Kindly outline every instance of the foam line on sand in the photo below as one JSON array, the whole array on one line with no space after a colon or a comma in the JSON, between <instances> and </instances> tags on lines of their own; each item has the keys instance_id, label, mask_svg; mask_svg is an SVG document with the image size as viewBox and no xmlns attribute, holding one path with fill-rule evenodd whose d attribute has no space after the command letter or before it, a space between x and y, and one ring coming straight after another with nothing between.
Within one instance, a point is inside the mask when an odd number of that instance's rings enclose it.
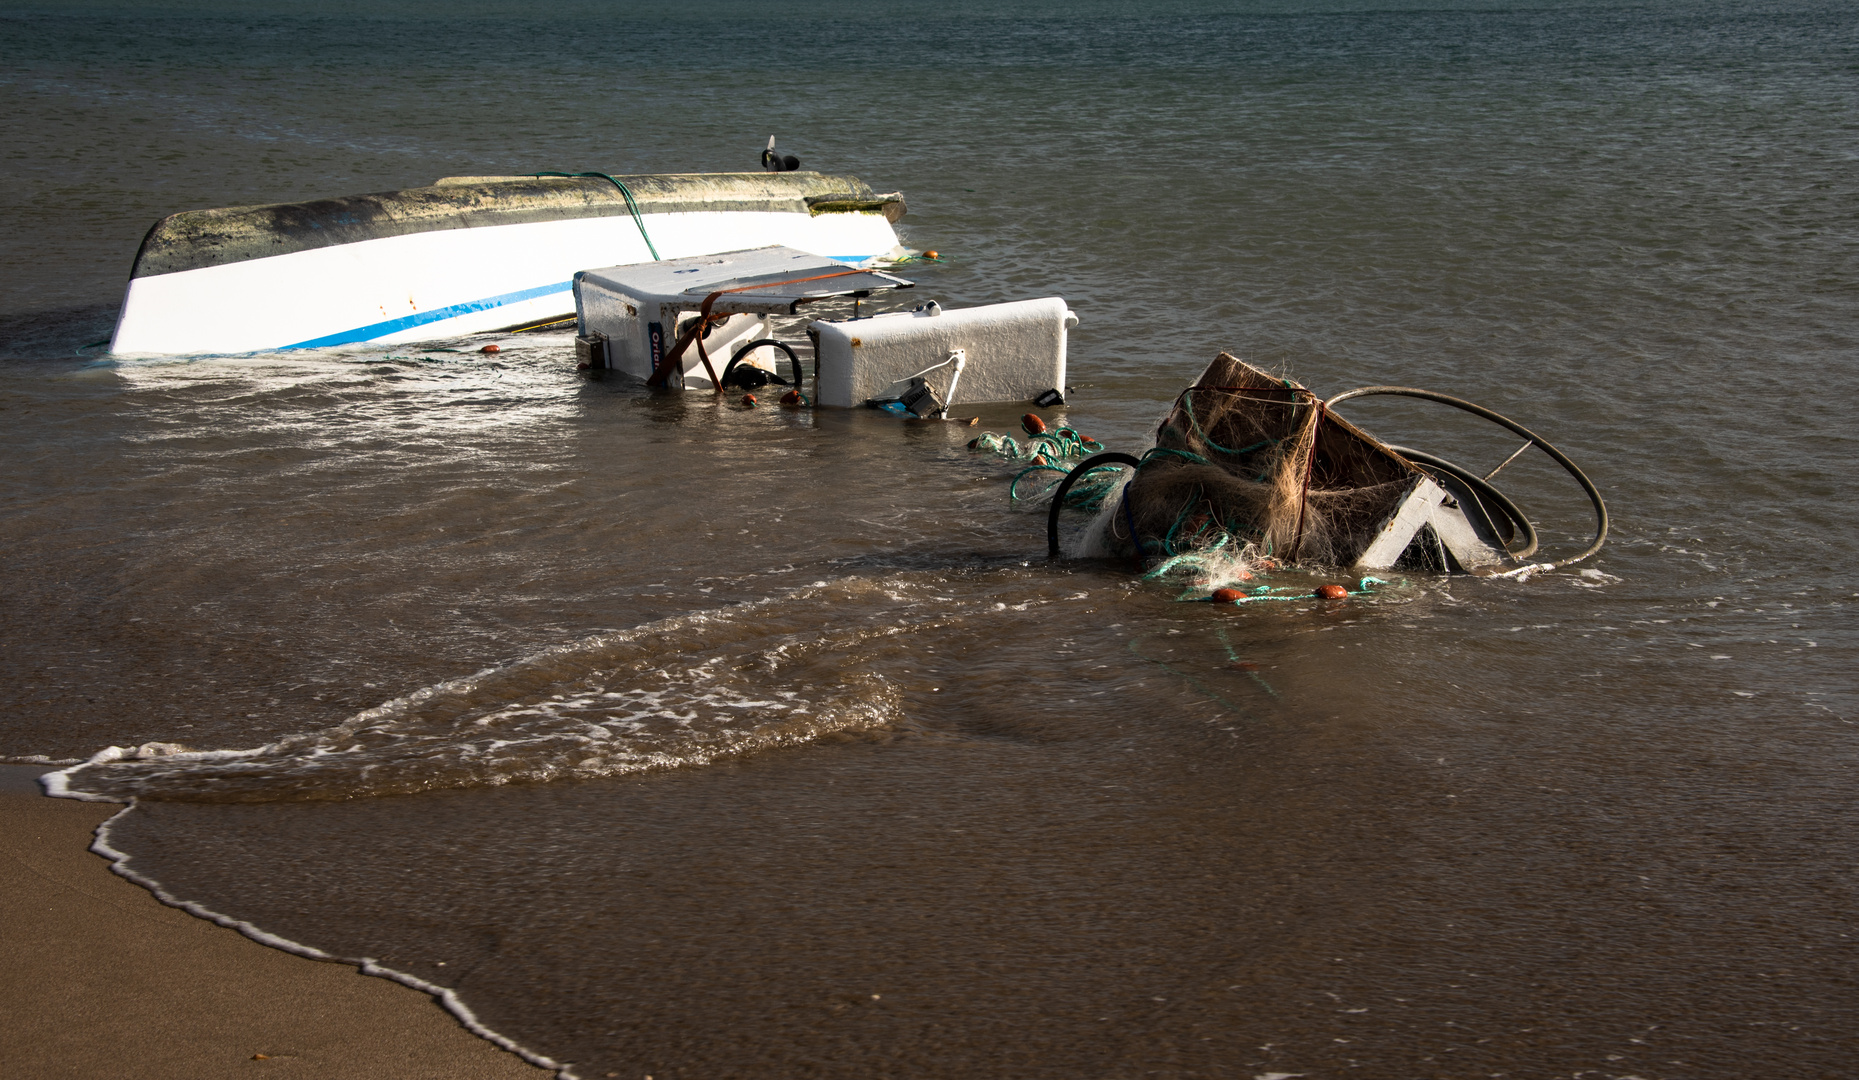
<instances>
[{"instance_id":1,"label":"foam line on sand","mask_svg":"<svg viewBox=\"0 0 1859 1080\"><path fill-rule=\"evenodd\" d=\"M35 780L45 767L0 766L0 927L0 1007L8 1032L0 1057L0 1073L24 1076L135 1077L150 1080L204 1080L281 1070L300 1075L377 1080L528 1080L562 1067L529 1055L477 1023L449 991L382 968L358 975L359 961L319 963L324 954L164 896L171 907L117 874L134 877L119 861L117 870L85 849L120 861L107 842L107 824L123 807L43 797ZM436 996L455 1016L431 1007Z\"/></svg>"}]
</instances>

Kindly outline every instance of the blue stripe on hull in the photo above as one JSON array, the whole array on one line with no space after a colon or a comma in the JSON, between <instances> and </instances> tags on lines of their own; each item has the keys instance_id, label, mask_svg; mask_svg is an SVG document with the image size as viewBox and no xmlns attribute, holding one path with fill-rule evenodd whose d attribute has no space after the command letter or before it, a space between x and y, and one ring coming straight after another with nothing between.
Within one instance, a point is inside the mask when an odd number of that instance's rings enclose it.
<instances>
[{"instance_id":1,"label":"blue stripe on hull","mask_svg":"<svg viewBox=\"0 0 1859 1080\"><path fill-rule=\"evenodd\" d=\"M325 347L367 341L415 327L558 293L571 291L571 282L565 281L453 305L282 346L286 349Z\"/></svg>"},{"instance_id":2,"label":"blue stripe on hull","mask_svg":"<svg viewBox=\"0 0 1859 1080\"><path fill-rule=\"evenodd\" d=\"M561 282L449 306L360 327L279 347L283 349L317 348L369 341L411 328L571 290L572 282ZM829 256L833 261L856 265L869 261L877 256Z\"/></svg>"}]
</instances>

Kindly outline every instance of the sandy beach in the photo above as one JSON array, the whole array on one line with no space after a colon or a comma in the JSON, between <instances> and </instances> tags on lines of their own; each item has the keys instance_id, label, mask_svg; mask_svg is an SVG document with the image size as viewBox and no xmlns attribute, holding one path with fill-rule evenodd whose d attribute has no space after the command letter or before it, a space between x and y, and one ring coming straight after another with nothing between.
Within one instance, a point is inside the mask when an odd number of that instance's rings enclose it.
<instances>
[{"instance_id":1,"label":"sandy beach","mask_svg":"<svg viewBox=\"0 0 1859 1080\"><path fill-rule=\"evenodd\" d=\"M10 1076L133 1077L147 1080L249 1076L275 1072L301 1076L375 1078L517 1078L551 1075L468 1033L427 995L342 965L293 957L170 907L110 871L105 860L87 850L94 829L119 807L47 798L38 793L38 767L0 766L0 848L8 867L0 882L0 1009L7 1033L0 1071Z\"/></svg>"}]
</instances>

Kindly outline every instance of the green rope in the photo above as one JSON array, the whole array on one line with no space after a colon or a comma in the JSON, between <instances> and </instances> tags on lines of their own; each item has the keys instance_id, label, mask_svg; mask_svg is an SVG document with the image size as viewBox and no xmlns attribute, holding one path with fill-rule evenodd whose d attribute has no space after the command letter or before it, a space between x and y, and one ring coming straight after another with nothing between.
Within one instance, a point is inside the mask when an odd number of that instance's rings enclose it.
<instances>
[{"instance_id":1,"label":"green rope","mask_svg":"<svg viewBox=\"0 0 1859 1080\"><path fill-rule=\"evenodd\" d=\"M1229 663L1246 671L1249 677L1261 687L1272 697L1277 698L1281 695L1268 683L1239 656L1228 638L1225 628L1220 628L1215 632L1218 639L1227 652Z\"/></svg>"},{"instance_id":2,"label":"green rope","mask_svg":"<svg viewBox=\"0 0 1859 1080\"><path fill-rule=\"evenodd\" d=\"M1223 536L1210 546L1194 551L1178 554L1168 558L1143 575L1144 581L1162 581L1186 571L1197 577L1209 576L1212 570L1208 557L1221 550L1231 538ZM1204 599L1196 593L1197 598Z\"/></svg>"},{"instance_id":3,"label":"green rope","mask_svg":"<svg viewBox=\"0 0 1859 1080\"><path fill-rule=\"evenodd\" d=\"M574 173L549 171L532 174L537 177L586 178L602 178L613 184L621 192L641 235L655 262L661 258L650 238L643 223L642 215L635 198L626 185L611 175L600 172L582 172Z\"/></svg>"},{"instance_id":4,"label":"green rope","mask_svg":"<svg viewBox=\"0 0 1859 1080\"><path fill-rule=\"evenodd\" d=\"M1011 436L1001 436L987 431L971 442L971 449L981 452L990 452L1009 460L1017 460L1023 456L1018 442Z\"/></svg>"},{"instance_id":5,"label":"green rope","mask_svg":"<svg viewBox=\"0 0 1859 1080\"><path fill-rule=\"evenodd\" d=\"M1065 467L1051 465L1034 465L1017 474L1010 483L1010 502L1038 501L1053 491L1069 472ZM1111 475L1119 472L1120 466L1108 465L1095 467L1081 475L1067 494L1066 505L1074 509L1097 510L1115 483ZM1021 495L1016 491L1021 479L1033 472L1054 471L1062 474L1033 495Z\"/></svg>"},{"instance_id":6,"label":"green rope","mask_svg":"<svg viewBox=\"0 0 1859 1080\"><path fill-rule=\"evenodd\" d=\"M1206 465L1214 465L1210 460L1188 451L1164 447L1154 447L1143 455L1143 462L1145 466L1151 459L1161 456L1179 457L1193 464Z\"/></svg>"},{"instance_id":7,"label":"green rope","mask_svg":"<svg viewBox=\"0 0 1859 1080\"><path fill-rule=\"evenodd\" d=\"M1011 436L984 433L969 443L972 451L992 453L1008 461L1029 463L1014 475L1009 485L1010 503L1037 502L1048 496L1083 459L1102 450L1102 445L1068 427L1058 427L1030 436L1024 446ZM1098 508L1114 484L1113 474L1120 472L1118 466L1099 466L1080 476L1068 492L1066 506L1078 509L1093 510ZM1059 474L1036 492L1023 493L1019 490L1024 480L1033 474L1049 472Z\"/></svg>"},{"instance_id":8,"label":"green rope","mask_svg":"<svg viewBox=\"0 0 1859 1080\"><path fill-rule=\"evenodd\" d=\"M1202 429L1197 417L1193 398L1192 389L1183 394L1183 402L1191 431L1203 444L1223 453L1232 454L1233 452L1217 443Z\"/></svg>"},{"instance_id":9,"label":"green rope","mask_svg":"<svg viewBox=\"0 0 1859 1080\"><path fill-rule=\"evenodd\" d=\"M1060 427L1032 436L1028 441L1027 454L1043 453L1050 459L1080 459L1103 449L1102 445L1081 435L1070 427Z\"/></svg>"},{"instance_id":10,"label":"green rope","mask_svg":"<svg viewBox=\"0 0 1859 1080\"><path fill-rule=\"evenodd\" d=\"M1035 464L1021 471L1010 482L1009 493L1011 502L1037 500L1055 488L1070 471L1062 466L1046 464ZM1054 480L1035 495L1027 496L1020 496L1017 490L1021 480L1029 474L1047 471L1059 473L1059 478Z\"/></svg>"},{"instance_id":11,"label":"green rope","mask_svg":"<svg viewBox=\"0 0 1859 1080\"><path fill-rule=\"evenodd\" d=\"M1226 448L1215 442L1201 427L1195 412L1192 388L1181 396L1191 429L1195 435L1206 445L1224 454L1235 456L1243 456L1272 445L1276 445L1282 440L1267 439L1238 450ZM1287 381L1286 386L1291 386Z\"/></svg>"},{"instance_id":12,"label":"green rope","mask_svg":"<svg viewBox=\"0 0 1859 1080\"><path fill-rule=\"evenodd\" d=\"M1174 554L1179 550L1174 542L1177 534L1189 515L1197 506L1202 495L1202 489L1197 485L1193 496L1184 502L1176 518L1162 540L1163 554ZM1205 519L1195 532L1196 537L1205 531L1206 523Z\"/></svg>"},{"instance_id":13,"label":"green rope","mask_svg":"<svg viewBox=\"0 0 1859 1080\"><path fill-rule=\"evenodd\" d=\"M1312 594L1309 590L1299 586L1276 587L1261 585L1253 589L1251 595L1240 597L1230 602L1236 604L1263 601L1297 601L1310 599ZM1358 580L1357 588L1349 591L1349 595L1356 596L1372 595L1371 586L1388 584L1386 580L1373 577L1364 577ZM1209 597L1185 593L1179 600L1189 602L1205 602Z\"/></svg>"},{"instance_id":14,"label":"green rope","mask_svg":"<svg viewBox=\"0 0 1859 1080\"><path fill-rule=\"evenodd\" d=\"M1219 538L1213 547L1217 548L1230 539L1235 540L1242 534L1234 522L1218 520L1210 513L1185 540L1179 537L1182 527L1200 502L1201 494L1186 501L1161 541L1162 554L1174 555L1192 551L1213 550L1202 546L1202 541L1211 531ZM1190 451L1171 447L1157 446L1144 453L1137 471L1162 458L1176 458L1190 464L1221 467L1208 459ZM1277 443L1268 439L1239 451L1228 451L1207 439L1208 445L1226 453L1243 454Z\"/></svg>"}]
</instances>

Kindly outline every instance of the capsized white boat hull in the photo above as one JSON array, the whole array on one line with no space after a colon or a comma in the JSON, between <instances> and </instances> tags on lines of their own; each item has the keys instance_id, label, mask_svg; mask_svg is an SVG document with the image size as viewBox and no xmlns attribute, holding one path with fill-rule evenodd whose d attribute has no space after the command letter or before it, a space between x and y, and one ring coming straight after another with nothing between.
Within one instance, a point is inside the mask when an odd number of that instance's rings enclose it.
<instances>
[{"instance_id":1,"label":"capsized white boat hull","mask_svg":"<svg viewBox=\"0 0 1859 1080\"><path fill-rule=\"evenodd\" d=\"M715 174L732 183L719 193L707 178L623 177L639 189L637 222L608 180L570 179L577 201L565 207L549 192L551 220L500 221L536 214L525 206L457 207L459 196L442 185L414 192L444 191L448 211L424 221L379 214L359 224L343 220L338 202L198 213L259 217L256 228L243 220L213 232L197 227L151 255L151 246L170 218L152 230L128 289L110 349L115 354L231 354L366 342L392 344L457 337L573 315L572 277L581 268L652 260L646 237L662 259L780 244L854 265L902 253L891 221L901 213L854 179L802 174ZM852 195L849 209L817 209L826 199L805 191L836 188ZM652 180L688 181L666 193L647 190ZM282 254L264 255L267 230L278 234ZM472 189L496 191L495 180Z\"/></svg>"}]
</instances>

